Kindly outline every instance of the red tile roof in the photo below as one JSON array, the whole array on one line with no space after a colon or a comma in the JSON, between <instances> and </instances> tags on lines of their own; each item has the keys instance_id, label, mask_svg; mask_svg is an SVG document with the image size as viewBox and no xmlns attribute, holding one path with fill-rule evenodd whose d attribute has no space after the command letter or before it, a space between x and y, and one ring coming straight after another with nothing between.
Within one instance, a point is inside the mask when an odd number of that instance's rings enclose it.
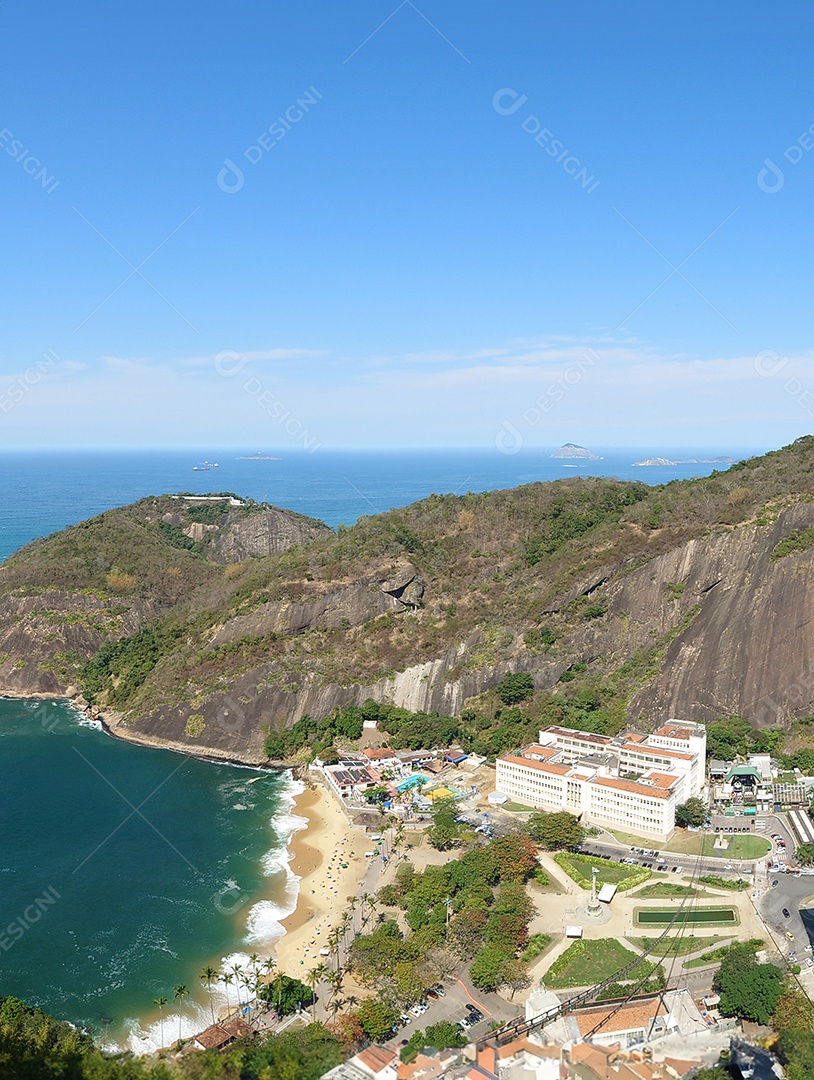
<instances>
[{"instance_id":1,"label":"red tile roof","mask_svg":"<svg viewBox=\"0 0 814 1080\"><path fill-rule=\"evenodd\" d=\"M618 790L624 790L643 797L665 800L670 797L670 792L657 787L653 787L632 781L608 777L596 777L591 782L597 785Z\"/></svg>"},{"instance_id":2,"label":"red tile roof","mask_svg":"<svg viewBox=\"0 0 814 1080\"><path fill-rule=\"evenodd\" d=\"M502 761L517 764L543 772L559 775L565 775L571 772L571 766L565 766L550 762L537 760L520 756L510 755L506 755L501 758Z\"/></svg>"}]
</instances>

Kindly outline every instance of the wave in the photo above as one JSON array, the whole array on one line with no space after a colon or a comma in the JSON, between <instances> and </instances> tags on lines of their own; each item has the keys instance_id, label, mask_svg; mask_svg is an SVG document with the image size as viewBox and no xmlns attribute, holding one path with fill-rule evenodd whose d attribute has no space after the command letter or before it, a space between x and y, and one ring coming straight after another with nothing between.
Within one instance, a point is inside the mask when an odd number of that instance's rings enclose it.
<instances>
[{"instance_id":1,"label":"wave","mask_svg":"<svg viewBox=\"0 0 814 1080\"><path fill-rule=\"evenodd\" d=\"M246 973L253 967L249 953L271 954L274 944L287 932L281 921L294 912L298 902L300 878L291 869L289 864L293 856L289 849L293 835L308 825L308 819L293 813L296 798L305 791L305 785L287 773L277 793L277 809L270 821L276 841L261 859L264 876L284 875L276 900L262 899L253 904L248 911L244 941L247 951L237 951L220 958L219 970L227 971L239 966ZM145 1026L137 1019L130 1018L123 1024L119 1045L107 1048L120 1051L124 1048L139 1056L156 1052L161 1044L161 1022L151 1019ZM212 1023L208 992L201 1000L186 1003L180 1019L182 1036L186 1038L194 1036ZM219 982L212 986L212 1001L216 1018L223 1007L236 1005L235 987L226 988ZM163 1016L164 1046L172 1045L178 1039L179 1013L175 1012ZM236 882L230 881L226 885L237 887Z\"/></svg>"},{"instance_id":2,"label":"wave","mask_svg":"<svg viewBox=\"0 0 814 1080\"><path fill-rule=\"evenodd\" d=\"M273 827L278 839L276 844L263 857L263 870L266 877L281 873L285 875L281 896L275 901L263 900L252 906L247 919L247 941L269 948L286 933L281 921L296 910L298 900L300 877L292 872L289 864L294 856L289 847L295 833L308 827L308 819L293 813L296 798L305 791L305 785L288 772L279 796L279 808L273 819Z\"/></svg>"},{"instance_id":3,"label":"wave","mask_svg":"<svg viewBox=\"0 0 814 1080\"><path fill-rule=\"evenodd\" d=\"M293 913L297 904L299 878L292 877L292 888L290 893L282 903L266 900L260 901L251 907L247 920L247 943L261 946L269 949L286 933L281 920Z\"/></svg>"},{"instance_id":4,"label":"wave","mask_svg":"<svg viewBox=\"0 0 814 1080\"><path fill-rule=\"evenodd\" d=\"M184 1009L184 1013L166 1013L163 1018L163 1026L160 1019L155 1021L144 1027L138 1019L130 1018L124 1021L122 1034L117 1042L109 1041L102 1042L102 1049L109 1053L120 1053L124 1049L138 1056L156 1053L162 1048L162 1026L163 1028L163 1047L169 1047L178 1040L180 1020L181 1037L186 1039L195 1036L211 1024L211 1012L208 1006L197 1002L190 1002ZM217 1017L217 1003L215 1007Z\"/></svg>"}]
</instances>

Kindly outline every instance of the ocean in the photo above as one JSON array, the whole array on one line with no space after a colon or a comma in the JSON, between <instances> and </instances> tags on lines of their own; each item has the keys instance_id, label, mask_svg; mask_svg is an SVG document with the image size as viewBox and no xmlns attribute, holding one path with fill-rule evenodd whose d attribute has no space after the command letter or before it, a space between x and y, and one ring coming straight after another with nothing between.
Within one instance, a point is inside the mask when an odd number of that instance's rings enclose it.
<instances>
[{"instance_id":1,"label":"ocean","mask_svg":"<svg viewBox=\"0 0 814 1080\"><path fill-rule=\"evenodd\" d=\"M278 921L296 907L296 879L288 870L288 846L292 833L306 823L291 813L299 787L288 774L222 765L116 740L60 702L1 699L0 704L0 766L4 789L0 807L0 994L11 994L92 1030L105 1044L145 1051L160 1045L160 1030L153 1002L162 995L170 1000L163 1025L167 1039L178 1037L179 1019L172 988L184 983L192 993L181 1014L181 1030L191 1035L211 1023L207 992L199 977L205 965L249 967L248 954L263 953L283 931ZM215 1004L225 1003L221 987Z\"/></svg>"},{"instance_id":2,"label":"ocean","mask_svg":"<svg viewBox=\"0 0 814 1080\"><path fill-rule=\"evenodd\" d=\"M287 849L292 833L306 823L292 814L297 787L291 776L200 761L115 740L62 703L0 699L0 771L5 783L0 808L0 994L12 994L94 1031L105 1044L149 1051L161 1042L154 999L170 998L164 1017L164 1043L178 1036L179 1014L172 1002L173 987L184 983L192 993L180 1015L181 1031L190 1035L209 1023L208 994L199 977L204 966L248 965L249 953L265 954L283 931L279 921L296 906L297 880L288 870ZM205 448L198 451L154 451L1 453L4 496L0 509L0 561L30 541L112 508L151 494L183 491L201 493L229 491L322 519L333 527L412 502L435 492L483 491L575 475L603 475L654 483L711 473L715 464L635 468L633 463L655 454L676 459L719 456L720 451L651 449L596 450L602 461L563 461L537 449L506 456L494 450L274 452L274 460L247 460L246 451ZM218 464L204 472L192 469L204 460ZM729 450L736 459L761 451ZM220 987L215 1006L226 1002Z\"/></svg>"},{"instance_id":3,"label":"ocean","mask_svg":"<svg viewBox=\"0 0 814 1080\"><path fill-rule=\"evenodd\" d=\"M388 451L273 451L274 460L249 460L242 456L255 451L208 448L192 451L0 452L0 474L5 495L0 508L0 561L25 543L110 509L150 495L181 492L210 493L228 491L318 518L333 527L411 503L434 493L480 492L577 475L610 476L653 484L702 475L727 466L691 464L635 468L634 463L655 455L675 460L721 456L721 450L660 448L594 449L602 461L566 461L549 457L552 451L524 448L515 454L503 454L494 449ZM726 453L737 460L765 450L734 448ZM193 471L194 466L209 461L218 465L206 471Z\"/></svg>"}]
</instances>

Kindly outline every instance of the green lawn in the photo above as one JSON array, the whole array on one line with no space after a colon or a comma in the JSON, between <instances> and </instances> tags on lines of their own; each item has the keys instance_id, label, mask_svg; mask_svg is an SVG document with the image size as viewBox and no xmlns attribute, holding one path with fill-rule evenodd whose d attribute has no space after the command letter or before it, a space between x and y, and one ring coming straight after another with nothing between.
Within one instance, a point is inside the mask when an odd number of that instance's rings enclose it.
<instances>
[{"instance_id":1,"label":"green lawn","mask_svg":"<svg viewBox=\"0 0 814 1080\"><path fill-rule=\"evenodd\" d=\"M720 890L743 891L751 887L751 883L747 880L740 878L734 880L710 875L704 875L699 878L700 882Z\"/></svg>"},{"instance_id":2,"label":"green lawn","mask_svg":"<svg viewBox=\"0 0 814 1080\"><path fill-rule=\"evenodd\" d=\"M731 939L717 935L713 935L697 938L691 933L678 938L667 938L652 950L650 955L661 956L683 956ZM643 951L647 950L657 939L648 937L631 937L627 939L632 944Z\"/></svg>"},{"instance_id":3,"label":"green lawn","mask_svg":"<svg viewBox=\"0 0 814 1080\"><path fill-rule=\"evenodd\" d=\"M524 962L530 962L540 957L550 946L553 940L552 936L543 933L539 933L531 936L520 958Z\"/></svg>"},{"instance_id":4,"label":"green lawn","mask_svg":"<svg viewBox=\"0 0 814 1080\"><path fill-rule=\"evenodd\" d=\"M729 949L735 942L729 944L718 948L684 963L684 969L700 967L720 962L726 954ZM747 942L756 949L761 948L764 944L763 939L751 939ZM742 944L741 941L736 944Z\"/></svg>"},{"instance_id":5,"label":"green lawn","mask_svg":"<svg viewBox=\"0 0 814 1080\"><path fill-rule=\"evenodd\" d=\"M636 958L636 954L615 939L586 940L582 939L575 942L552 964L543 977L547 987L553 989L593 985L609 977Z\"/></svg>"},{"instance_id":6,"label":"green lawn","mask_svg":"<svg viewBox=\"0 0 814 1080\"><path fill-rule=\"evenodd\" d=\"M697 896L706 895L705 891L696 889L690 886L682 885L669 881L657 881L637 890L634 895L643 898L661 898L679 896Z\"/></svg>"},{"instance_id":7,"label":"green lawn","mask_svg":"<svg viewBox=\"0 0 814 1080\"><path fill-rule=\"evenodd\" d=\"M604 884L613 884L620 886L625 882L638 878L643 881L642 875L649 876L650 872L640 867L620 864L604 859L562 852L556 855L555 860L561 868L579 884L590 888L591 878L591 868L596 867L598 871L597 880L598 887Z\"/></svg>"},{"instance_id":8,"label":"green lawn","mask_svg":"<svg viewBox=\"0 0 814 1080\"><path fill-rule=\"evenodd\" d=\"M500 809L515 813L529 813L534 812L534 808L510 800L501 805Z\"/></svg>"},{"instance_id":9,"label":"green lawn","mask_svg":"<svg viewBox=\"0 0 814 1080\"><path fill-rule=\"evenodd\" d=\"M655 842L645 840L641 837L615 830L611 832L620 842L630 846L641 847L652 842L652 849L661 852L673 852L692 855L702 854L707 857L718 858L726 861L737 860L751 860L761 858L768 854L771 849L771 843L764 837L750 834L724 834L731 840L728 849L713 849L714 834L677 829L667 843L660 846Z\"/></svg>"}]
</instances>

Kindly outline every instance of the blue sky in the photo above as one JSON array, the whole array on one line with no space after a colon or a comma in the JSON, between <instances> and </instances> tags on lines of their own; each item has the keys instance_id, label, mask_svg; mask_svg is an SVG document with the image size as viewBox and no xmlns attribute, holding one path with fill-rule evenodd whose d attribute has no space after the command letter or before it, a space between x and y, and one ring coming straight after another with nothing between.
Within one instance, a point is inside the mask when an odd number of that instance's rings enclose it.
<instances>
[{"instance_id":1,"label":"blue sky","mask_svg":"<svg viewBox=\"0 0 814 1080\"><path fill-rule=\"evenodd\" d=\"M0 210L4 250L0 348L0 446L295 446L302 429L325 446L557 445L566 440L599 445L773 446L814 430L811 276L814 113L809 45L814 19L808 5L483 2L364 0L283 4L2 0L0 18L4 55L0 117Z\"/></svg>"}]
</instances>

